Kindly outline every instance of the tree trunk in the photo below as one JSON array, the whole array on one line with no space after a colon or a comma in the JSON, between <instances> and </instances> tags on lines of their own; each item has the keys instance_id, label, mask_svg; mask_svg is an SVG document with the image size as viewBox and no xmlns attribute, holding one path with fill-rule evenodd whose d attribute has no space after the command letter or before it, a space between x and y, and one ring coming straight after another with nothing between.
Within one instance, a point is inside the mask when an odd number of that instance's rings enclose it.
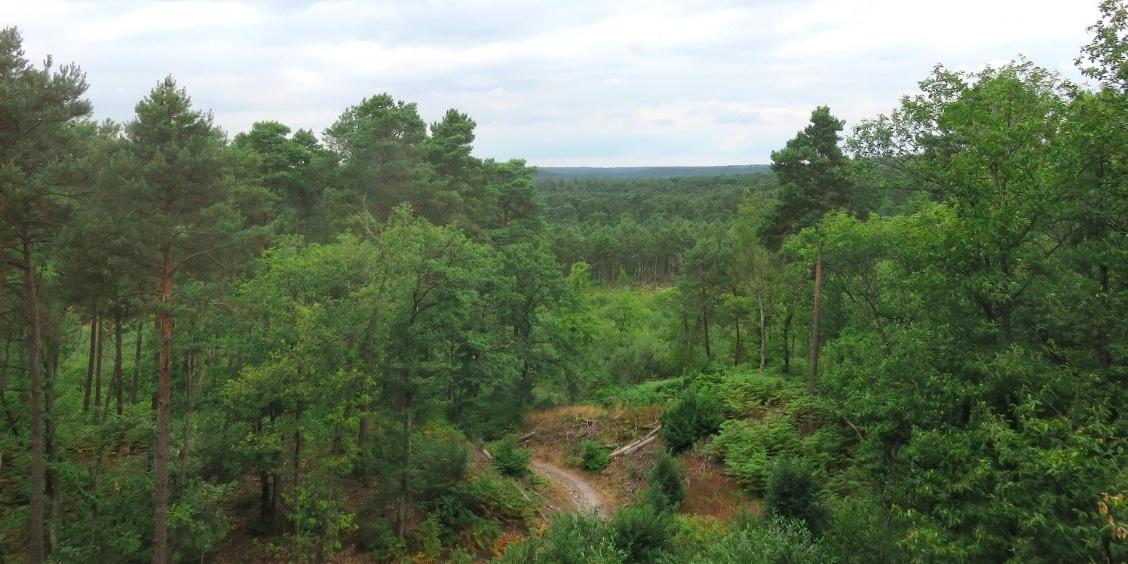
<instances>
[{"instance_id":1,"label":"tree trunk","mask_svg":"<svg viewBox=\"0 0 1128 564\"><path fill-rule=\"evenodd\" d=\"M11 433L14 437L17 432L16 420L11 411L6 400L6 377L11 358L10 351L12 340L12 335L10 332L6 338L3 365L0 365L0 406L3 410Z\"/></svg>"},{"instance_id":2,"label":"tree trunk","mask_svg":"<svg viewBox=\"0 0 1128 564\"><path fill-rule=\"evenodd\" d=\"M123 336L123 326L120 311L116 311L114 320L115 324L115 355L113 372L114 392L116 395L116 414L120 416L123 412L123 350L122 346Z\"/></svg>"},{"instance_id":3,"label":"tree trunk","mask_svg":"<svg viewBox=\"0 0 1128 564\"><path fill-rule=\"evenodd\" d=\"M142 343L143 327L143 322L138 318L136 325L136 339L132 379L130 393L130 403L135 404L137 400L138 389L141 370Z\"/></svg>"},{"instance_id":4,"label":"tree trunk","mask_svg":"<svg viewBox=\"0 0 1128 564\"><path fill-rule=\"evenodd\" d=\"M55 464L59 462L57 445L55 420L53 414L53 403L57 378L60 350L57 341L51 348L48 358L44 395L45 405L44 404L46 440L46 452L47 460L50 465L46 473L46 490L50 504L50 524L47 530L47 540L49 553L54 553L58 548L58 527L61 520L61 498L58 475L53 469Z\"/></svg>"},{"instance_id":5,"label":"tree trunk","mask_svg":"<svg viewBox=\"0 0 1128 564\"><path fill-rule=\"evenodd\" d=\"M195 353L188 353L185 365L185 411L182 432L182 446L179 455L179 466L180 484L186 483L190 442L190 422L192 414L193 404L193 382L195 367Z\"/></svg>"},{"instance_id":6,"label":"tree trunk","mask_svg":"<svg viewBox=\"0 0 1128 564\"><path fill-rule=\"evenodd\" d=\"M411 459L411 440L413 409L413 399L410 391L406 391L410 382L410 372L406 369L401 372L402 382L405 389L405 394L402 402L403 464L400 470L399 499L397 510L397 534L402 537L405 535L410 499L408 488Z\"/></svg>"},{"instance_id":7,"label":"tree trunk","mask_svg":"<svg viewBox=\"0 0 1128 564\"><path fill-rule=\"evenodd\" d=\"M758 292L757 297L759 316L760 348L759 363L759 371L761 374L765 371L768 335L766 328L766 321L764 304L762 292Z\"/></svg>"},{"instance_id":8,"label":"tree trunk","mask_svg":"<svg viewBox=\"0 0 1128 564\"><path fill-rule=\"evenodd\" d=\"M817 384L819 351L820 345L819 335L821 318L821 301L824 266L822 254L820 249L817 257L815 269L815 282L811 334L810 359L810 368L807 386L809 392L814 392Z\"/></svg>"},{"instance_id":9,"label":"tree trunk","mask_svg":"<svg viewBox=\"0 0 1128 564\"><path fill-rule=\"evenodd\" d=\"M273 532L273 519L271 501L271 489L268 472L260 471L259 475L260 483L260 521L268 532Z\"/></svg>"},{"instance_id":10,"label":"tree trunk","mask_svg":"<svg viewBox=\"0 0 1128 564\"><path fill-rule=\"evenodd\" d=\"M43 389L41 359L42 325L38 300L35 271L31 248L31 234L26 224L22 230L22 246L24 258L24 270L25 304L28 310L29 328L29 370L31 394L31 491L29 507L30 515L28 561L32 564L38 564L44 561L44 503L45 469L43 457L44 451L44 420L42 395Z\"/></svg>"},{"instance_id":11,"label":"tree trunk","mask_svg":"<svg viewBox=\"0 0 1128 564\"><path fill-rule=\"evenodd\" d=\"M87 412L89 408L94 369L96 350L97 352L97 318L95 315L90 322L90 342L86 377L84 385L83 408L83 413Z\"/></svg>"},{"instance_id":12,"label":"tree trunk","mask_svg":"<svg viewBox=\"0 0 1128 564\"><path fill-rule=\"evenodd\" d=\"M170 311L173 291L173 267L171 247L166 245L163 254L163 266L159 274L161 307L157 317L161 333L161 342L159 352L159 375L157 395L157 427L156 450L154 458L154 473L156 474L154 547L153 564L165 564L169 563L167 520L169 496L168 465L169 448L171 387L170 380L171 354L173 334L173 319Z\"/></svg>"},{"instance_id":13,"label":"tree trunk","mask_svg":"<svg viewBox=\"0 0 1128 564\"><path fill-rule=\"evenodd\" d=\"M103 344L102 328L100 317L95 324L97 337L97 341L95 357L94 380L94 398L93 403L95 420L101 420L101 395Z\"/></svg>"},{"instance_id":14,"label":"tree trunk","mask_svg":"<svg viewBox=\"0 0 1128 564\"><path fill-rule=\"evenodd\" d=\"M793 311L789 308L783 324L783 333L782 337L783 343L784 360L783 369L784 374L790 374L790 363L792 352L792 345L790 330L794 315Z\"/></svg>"}]
</instances>

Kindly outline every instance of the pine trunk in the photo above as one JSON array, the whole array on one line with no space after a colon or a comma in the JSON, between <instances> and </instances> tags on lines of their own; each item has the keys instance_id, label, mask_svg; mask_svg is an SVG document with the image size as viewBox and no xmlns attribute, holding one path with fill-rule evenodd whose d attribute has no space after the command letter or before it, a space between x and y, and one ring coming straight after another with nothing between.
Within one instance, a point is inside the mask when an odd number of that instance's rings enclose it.
<instances>
[{"instance_id":1,"label":"pine trunk","mask_svg":"<svg viewBox=\"0 0 1128 564\"><path fill-rule=\"evenodd\" d=\"M44 501L45 469L43 457L44 453L44 421L42 395L43 390L41 357L42 330L34 263L31 248L31 235L25 224L22 234L22 246L24 258L24 272L25 302L30 323L29 342L29 370L31 394L31 459L30 463L31 483L28 561L32 564L38 564L44 561Z\"/></svg>"},{"instance_id":2,"label":"pine trunk","mask_svg":"<svg viewBox=\"0 0 1128 564\"><path fill-rule=\"evenodd\" d=\"M157 316L161 337L158 360L159 372L157 395L157 427L156 450L154 458L154 473L156 474L154 547L153 564L165 564L169 563L167 520L169 497L168 462L169 455L171 386L170 381L171 353L173 334L173 319L170 311L173 291L173 265L171 248L166 245L163 255L163 266L160 272L160 310Z\"/></svg>"},{"instance_id":3,"label":"pine trunk","mask_svg":"<svg viewBox=\"0 0 1128 564\"><path fill-rule=\"evenodd\" d=\"M101 419L101 395L103 344L102 328L100 317L96 322L95 326L97 338L95 357L94 380L94 398L93 402L94 412L94 417L97 421Z\"/></svg>"},{"instance_id":4,"label":"pine trunk","mask_svg":"<svg viewBox=\"0 0 1128 564\"><path fill-rule=\"evenodd\" d=\"M807 386L810 392L814 392L816 387L818 374L818 365L820 342L819 337L821 317L821 301L824 266L821 250L816 260L814 298L811 333L810 360L810 368Z\"/></svg>"},{"instance_id":5,"label":"pine trunk","mask_svg":"<svg viewBox=\"0 0 1128 564\"><path fill-rule=\"evenodd\" d=\"M123 412L123 350L122 346L123 336L123 326L120 311L115 313L115 356L113 373L114 391L116 395L116 414L120 416Z\"/></svg>"},{"instance_id":6,"label":"pine trunk","mask_svg":"<svg viewBox=\"0 0 1128 564\"><path fill-rule=\"evenodd\" d=\"M130 404L136 404L138 391L141 369L142 345L143 327L143 323L139 318L136 325L136 338L134 360L132 379L130 393Z\"/></svg>"},{"instance_id":7,"label":"pine trunk","mask_svg":"<svg viewBox=\"0 0 1128 564\"><path fill-rule=\"evenodd\" d=\"M83 407L83 413L87 412L89 408L94 369L96 350L97 352L97 318L96 316L90 320L90 341L88 358L88 362L84 386Z\"/></svg>"},{"instance_id":8,"label":"pine trunk","mask_svg":"<svg viewBox=\"0 0 1128 564\"><path fill-rule=\"evenodd\" d=\"M765 372L767 349L768 334L766 328L766 320L764 303L762 293L758 293L757 297L759 316L760 348L759 353L759 373Z\"/></svg>"}]
</instances>

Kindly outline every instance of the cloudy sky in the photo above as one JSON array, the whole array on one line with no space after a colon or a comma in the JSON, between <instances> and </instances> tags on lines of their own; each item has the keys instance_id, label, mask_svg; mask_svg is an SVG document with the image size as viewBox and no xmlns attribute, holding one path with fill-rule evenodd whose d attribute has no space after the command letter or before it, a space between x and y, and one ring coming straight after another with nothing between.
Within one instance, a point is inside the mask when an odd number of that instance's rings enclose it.
<instances>
[{"instance_id":1,"label":"cloudy sky","mask_svg":"<svg viewBox=\"0 0 1128 564\"><path fill-rule=\"evenodd\" d=\"M321 132L346 107L380 91L417 103L425 120L434 122L450 106L469 113L478 123L477 155L504 159L522 156L537 165L698 165L766 163L771 152L802 127L814 105L825 104L850 123L889 109L938 63L967 71L1022 56L1074 78L1073 61L1097 17L1097 0L777 0L644 2L635 0L465 1L337 1L257 0L148 2L116 1L0 0L0 25L19 25L29 59L38 60L50 52L58 61L78 63L87 72L96 116L127 120L135 103L164 75L172 73L201 107L212 109L219 124L232 134L266 118Z\"/></svg>"}]
</instances>

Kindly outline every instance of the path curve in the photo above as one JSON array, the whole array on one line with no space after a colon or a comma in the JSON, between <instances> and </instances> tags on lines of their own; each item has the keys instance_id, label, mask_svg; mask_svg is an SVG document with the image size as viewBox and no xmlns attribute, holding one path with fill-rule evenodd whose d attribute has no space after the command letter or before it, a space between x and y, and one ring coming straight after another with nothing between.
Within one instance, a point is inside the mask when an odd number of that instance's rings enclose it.
<instances>
[{"instance_id":1,"label":"path curve","mask_svg":"<svg viewBox=\"0 0 1128 564\"><path fill-rule=\"evenodd\" d=\"M539 459L532 459L530 465L535 471L561 487L567 494L574 508L582 512L595 512L602 517L606 516L607 508L609 504L605 498L591 482L579 474L559 467Z\"/></svg>"}]
</instances>

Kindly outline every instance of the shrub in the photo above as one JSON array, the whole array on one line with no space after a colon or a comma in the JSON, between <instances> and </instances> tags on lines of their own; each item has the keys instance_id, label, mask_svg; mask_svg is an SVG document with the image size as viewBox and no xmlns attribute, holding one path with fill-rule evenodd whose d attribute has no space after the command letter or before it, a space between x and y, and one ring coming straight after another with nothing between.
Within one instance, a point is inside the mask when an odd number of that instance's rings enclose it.
<instances>
[{"instance_id":1,"label":"shrub","mask_svg":"<svg viewBox=\"0 0 1128 564\"><path fill-rule=\"evenodd\" d=\"M367 519L362 519L360 527L361 545L369 550L374 560L381 562L395 561L403 557L406 553L406 544L403 538L396 535L391 521L382 517L375 517Z\"/></svg>"},{"instance_id":2,"label":"shrub","mask_svg":"<svg viewBox=\"0 0 1128 564\"><path fill-rule=\"evenodd\" d=\"M828 564L837 562L821 543L814 538L802 523L779 518L774 518L732 532L719 541L711 543L687 554L680 554L670 560L690 564L785 564L812 563Z\"/></svg>"},{"instance_id":3,"label":"shrub","mask_svg":"<svg viewBox=\"0 0 1128 564\"><path fill-rule=\"evenodd\" d=\"M676 453L689 449L697 440L714 433L718 430L723 420L720 404L713 395L700 391L691 391L680 400L664 411L661 417L662 428L661 434L668 447Z\"/></svg>"},{"instance_id":4,"label":"shrub","mask_svg":"<svg viewBox=\"0 0 1128 564\"><path fill-rule=\"evenodd\" d=\"M804 448L804 441L794 426L790 424L784 416L777 414L769 414L762 421L750 423L742 420L734 420L726 421L711 446L712 450L724 458L728 473L734 477L753 493L763 493L771 474L774 463L778 458L791 458L803 456Z\"/></svg>"},{"instance_id":5,"label":"shrub","mask_svg":"<svg viewBox=\"0 0 1128 564\"><path fill-rule=\"evenodd\" d=\"M528 450L517 447L517 437L510 435L492 445L493 465L503 474L515 477L523 477L529 474L528 464L533 454Z\"/></svg>"},{"instance_id":6,"label":"shrub","mask_svg":"<svg viewBox=\"0 0 1128 564\"><path fill-rule=\"evenodd\" d=\"M827 548L844 564L858 563L895 564L909 561L908 554L898 543L902 530L893 520L890 513L876 500L868 498L843 498L834 501L831 505L830 517L822 536Z\"/></svg>"},{"instance_id":7,"label":"shrub","mask_svg":"<svg viewBox=\"0 0 1128 564\"><path fill-rule=\"evenodd\" d=\"M498 562L506 564L620 564L626 561L625 554L615 546L613 536L605 523L598 516L579 514L561 514L554 518L542 534L510 545Z\"/></svg>"},{"instance_id":8,"label":"shrub","mask_svg":"<svg viewBox=\"0 0 1128 564\"><path fill-rule=\"evenodd\" d=\"M316 485L310 486L303 485L283 495L291 509L289 517L294 529L291 538L294 544L292 549L299 560L311 560L324 561L327 556L341 549L343 536L355 528L354 515L345 511L341 506L339 492Z\"/></svg>"},{"instance_id":9,"label":"shrub","mask_svg":"<svg viewBox=\"0 0 1128 564\"><path fill-rule=\"evenodd\" d=\"M686 493L684 481L684 472L679 462L667 452L663 452L658 458L649 475L649 487L647 491L647 501L654 505L657 509L676 512L684 500Z\"/></svg>"},{"instance_id":10,"label":"shrub","mask_svg":"<svg viewBox=\"0 0 1128 564\"><path fill-rule=\"evenodd\" d=\"M609 463L609 454L607 450L597 442L590 440L584 440L572 451L570 462L573 466L579 467L592 472L598 472L605 468Z\"/></svg>"},{"instance_id":11,"label":"shrub","mask_svg":"<svg viewBox=\"0 0 1128 564\"><path fill-rule=\"evenodd\" d=\"M783 460L776 464L766 489L765 500L770 510L776 515L786 518L796 519L804 522L813 533L818 534L825 524L826 519L825 510L820 502L818 495L820 487L809 469L789 460Z\"/></svg>"},{"instance_id":12,"label":"shrub","mask_svg":"<svg viewBox=\"0 0 1128 564\"><path fill-rule=\"evenodd\" d=\"M670 513L660 510L649 504L639 504L625 507L616 512L610 523L615 545L627 555L628 561L644 563L656 561L675 532L673 519Z\"/></svg>"}]
</instances>

